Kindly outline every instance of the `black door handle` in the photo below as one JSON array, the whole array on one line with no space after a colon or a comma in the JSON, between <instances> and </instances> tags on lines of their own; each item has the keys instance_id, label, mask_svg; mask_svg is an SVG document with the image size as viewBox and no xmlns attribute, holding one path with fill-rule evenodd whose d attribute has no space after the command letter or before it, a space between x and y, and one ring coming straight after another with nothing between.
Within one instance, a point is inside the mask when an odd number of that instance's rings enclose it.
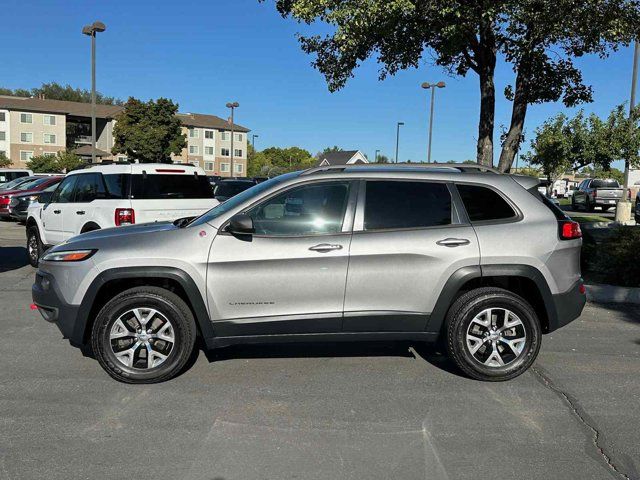
<instances>
[{"instance_id":1,"label":"black door handle","mask_svg":"<svg viewBox=\"0 0 640 480\"><path fill-rule=\"evenodd\" d=\"M84 215L85 213L85 211L76 211L76 214L80 215Z\"/></svg>"},{"instance_id":2,"label":"black door handle","mask_svg":"<svg viewBox=\"0 0 640 480\"><path fill-rule=\"evenodd\" d=\"M61 212L61 210L54 210L53 213L56 214L60 214Z\"/></svg>"}]
</instances>

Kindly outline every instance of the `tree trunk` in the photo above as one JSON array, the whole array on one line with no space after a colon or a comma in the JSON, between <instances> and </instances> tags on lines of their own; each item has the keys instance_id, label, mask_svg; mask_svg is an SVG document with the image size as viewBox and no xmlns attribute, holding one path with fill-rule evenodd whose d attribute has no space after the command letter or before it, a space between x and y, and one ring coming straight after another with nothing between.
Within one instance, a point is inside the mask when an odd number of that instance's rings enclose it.
<instances>
[{"instance_id":1,"label":"tree trunk","mask_svg":"<svg viewBox=\"0 0 640 480\"><path fill-rule=\"evenodd\" d=\"M528 106L527 98L527 80L524 78L527 73L520 69L516 79L516 87L514 97L510 127L501 152L498 168L501 172L506 172L510 171L512 165L516 154L519 150Z\"/></svg>"},{"instance_id":2,"label":"tree trunk","mask_svg":"<svg viewBox=\"0 0 640 480\"><path fill-rule=\"evenodd\" d=\"M481 97L479 127L478 133L477 150L477 163L482 165L493 166L493 141L495 117L495 88L493 74L493 69L489 71L482 70L480 74L480 87Z\"/></svg>"}]
</instances>

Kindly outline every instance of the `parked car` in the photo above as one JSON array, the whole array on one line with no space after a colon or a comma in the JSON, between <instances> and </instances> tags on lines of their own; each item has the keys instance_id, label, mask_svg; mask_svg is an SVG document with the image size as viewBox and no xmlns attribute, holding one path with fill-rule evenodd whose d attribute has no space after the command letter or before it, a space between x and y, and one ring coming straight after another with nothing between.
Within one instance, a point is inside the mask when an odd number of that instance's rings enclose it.
<instances>
[{"instance_id":1,"label":"parked car","mask_svg":"<svg viewBox=\"0 0 640 480\"><path fill-rule=\"evenodd\" d=\"M28 189L26 192L12 195L11 199L8 206L8 213L11 218L20 222L26 222L28 209L32 205L36 203L46 203L51 197L51 195L63 178L63 176L53 177L44 178L36 187Z\"/></svg>"},{"instance_id":2,"label":"parked car","mask_svg":"<svg viewBox=\"0 0 640 480\"><path fill-rule=\"evenodd\" d=\"M151 383L171 379L185 367L198 336L208 348L259 342L394 340L432 342L442 339L455 363L470 377L489 381L510 380L528 369L538 354L543 333L551 332L579 317L585 303L585 290L580 274L581 227L537 192L536 178L481 172L474 167L416 167L348 165L288 173L251 187L190 222L165 222L99 231L73 237L48 252L40 262L31 294L44 319L55 323L73 345L90 347L102 367L116 380L131 383Z\"/></svg>"},{"instance_id":3,"label":"parked car","mask_svg":"<svg viewBox=\"0 0 640 480\"><path fill-rule=\"evenodd\" d=\"M21 195L26 193L33 194L41 191L53 182L57 183L60 181L55 177L25 177L29 179L12 188L11 190L7 190L0 192L0 219L7 219L11 217L10 210L10 204L13 198L17 195Z\"/></svg>"},{"instance_id":4,"label":"parked car","mask_svg":"<svg viewBox=\"0 0 640 480\"><path fill-rule=\"evenodd\" d=\"M226 179L218 182L214 188L214 196L219 202L223 202L236 195L256 185L256 181L249 179Z\"/></svg>"},{"instance_id":5,"label":"parked car","mask_svg":"<svg viewBox=\"0 0 640 480\"><path fill-rule=\"evenodd\" d=\"M635 219L637 225L640 225L640 192L639 190L636 196L635 207L634 215Z\"/></svg>"},{"instance_id":6,"label":"parked car","mask_svg":"<svg viewBox=\"0 0 640 480\"><path fill-rule=\"evenodd\" d=\"M40 177L34 176L24 176L15 179L11 181L4 183L0 188L0 193L1 193L17 189L19 186L28 182L31 182Z\"/></svg>"},{"instance_id":7,"label":"parked car","mask_svg":"<svg viewBox=\"0 0 640 480\"><path fill-rule=\"evenodd\" d=\"M4 168L0 168L0 188L3 188L4 184L5 184L11 181L22 177L33 176L33 172L28 169Z\"/></svg>"},{"instance_id":8,"label":"parked car","mask_svg":"<svg viewBox=\"0 0 640 480\"><path fill-rule=\"evenodd\" d=\"M49 203L28 209L27 220L27 246L30 264L36 266L44 249L63 242L76 235L95 230L118 226L160 221L200 215L218 203L213 197L213 191L202 168L185 165L115 163L107 165L99 165L69 173L54 192Z\"/></svg>"},{"instance_id":9,"label":"parked car","mask_svg":"<svg viewBox=\"0 0 640 480\"><path fill-rule=\"evenodd\" d=\"M571 202L572 209L576 210L580 206L587 211L592 212L596 206L600 206L604 212L615 206L622 198L623 190L618 181L611 179L597 179L586 179L581 182L573 194Z\"/></svg>"}]
</instances>

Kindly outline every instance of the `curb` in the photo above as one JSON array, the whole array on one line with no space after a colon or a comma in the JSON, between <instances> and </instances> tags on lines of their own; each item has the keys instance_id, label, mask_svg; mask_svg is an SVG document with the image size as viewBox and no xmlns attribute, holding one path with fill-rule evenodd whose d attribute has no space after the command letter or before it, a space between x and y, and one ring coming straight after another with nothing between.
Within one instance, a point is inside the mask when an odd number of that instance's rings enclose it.
<instances>
[{"instance_id":1,"label":"curb","mask_svg":"<svg viewBox=\"0 0 640 480\"><path fill-rule=\"evenodd\" d=\"M596 303L617 303L640 304L640 288L621 287L604 284L590 284L586 285L588 301Z\"/></svg>"}]
</instances>

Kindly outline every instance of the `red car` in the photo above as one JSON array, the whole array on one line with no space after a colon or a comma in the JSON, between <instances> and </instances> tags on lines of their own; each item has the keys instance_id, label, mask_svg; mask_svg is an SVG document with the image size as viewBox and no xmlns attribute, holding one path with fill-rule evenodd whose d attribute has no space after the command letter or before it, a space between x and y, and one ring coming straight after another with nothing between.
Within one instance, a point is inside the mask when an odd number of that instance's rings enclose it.
<instances>
[{"instance_id":1,"label":"red car","mask_svg":"<svg viewBox=\"0 0 640 480\"><path fill-rule=\"evenodd\" d=\"M61 175L59 176L55 176L37 177L32 180L21 184L15 190L2 191L0 194L0 218L5 219L10 218L9 205L13 196L16 195L20 195L28 193L38 193L51 186L60 182L65 177Z\"/></svg>"}]
</instances>

